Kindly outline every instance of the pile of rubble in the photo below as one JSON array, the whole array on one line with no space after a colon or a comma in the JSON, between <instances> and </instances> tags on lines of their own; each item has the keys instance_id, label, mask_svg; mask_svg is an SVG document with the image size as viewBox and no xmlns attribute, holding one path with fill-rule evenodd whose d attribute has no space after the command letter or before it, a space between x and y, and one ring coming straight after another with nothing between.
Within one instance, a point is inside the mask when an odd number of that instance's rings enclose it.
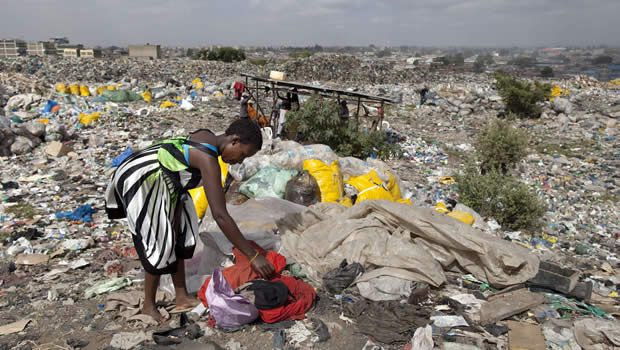
<instances>
[{"instance_id":1,"label":"pile of rubble","mask_svg":"<svg viewBox=\"0 0 620 350\"><path fill-rule=\"evenodd\" d=\"M318 297L304 319L269 323L260 321L233 331L212 325L204 307L195 308L184 317L172 316L167 326L180 329L187 339L205 347L235 349L305 347L355 349L567 349L620 347L618 320L620 309L620 230L618 222L617 128L620 109L619 91L597 82L555 81L569 94L544 103L541 119L516 121L532 138L530 155L519 164L516 173L548 206L541 232L509 232L459 202L458 189L452 178L463 166L478 131L504 107L488 75L427 73L423 82L419 76L400 76L382 62L365 74L358 59L318 56L285 64L293 79L337 85L351 72L360 72L355 88L366 93L402 97L402 103L386 111L391 137L403 145L407 159L386 162L340 157L319 144L305 147L289 141L265 139L265 149L242 164L227 169L236 180L228 192L229 211L246 235L264 247L281 253L288 261L281 274L303 279L315 289ZM162 327L139 314L144 276L126 224L109 220L103 211L103 193L119 155L147 147L151 142L205 127L221 133L240 109L229 88L239 72L253 71L245 65L183 60L140 61L66 61L43 59L34 65L22 60L1 61L0 90L2 145L0 256L0 336L7 348L155 348L152 342L173 339L157 331ZM330 165L336 159L345 180L375 171L387 190L397 183L402 200L414 205L358 200L357 204L316 203L308 207L286 200L287 187L277 189L278 199L248 199L248 194L275 189L270 179L251 180L265 168L282 177L303 170L303 160L317 160ZM215 269L233 267L232 249L207 211L201 225L201 245L193 259L186 261L189 289L196 292ZM142 96L148 89L152 98L118 102L102 99L98 89L110 87ZM173 308L171 280L162 277L159 299L164 314ZM85 85L91 96L56 92L58 83ZM472 226L434 209L440 202L447 211L468 213L473 219ZM345 184L343 197L360 197L360 191ZM425 85L434 94L422 105L419 92Z\"/></svg>"}]
</instances>

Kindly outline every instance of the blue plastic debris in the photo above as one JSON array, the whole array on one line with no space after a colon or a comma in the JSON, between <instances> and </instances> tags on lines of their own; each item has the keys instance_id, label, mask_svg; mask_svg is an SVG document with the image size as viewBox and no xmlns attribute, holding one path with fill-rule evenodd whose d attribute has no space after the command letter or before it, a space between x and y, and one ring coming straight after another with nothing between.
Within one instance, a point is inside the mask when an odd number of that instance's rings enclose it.
<instances>
[{"instance_id":1,"label":"blue plastic debris","mask_svg":"<svg viewBox=\"0 0 620 350\"><path fill-rule=\"evenodd\" d=\"M56 101L52 100L48 100L47 105L44 107L43 112L44 113L51 113L52 108L59 104Z\"/></svg>"},{"instance_id":2,"label":"blue plastic debris","mask_svg":"<svg viewBox=\"0 0 620 350\"><path fill-rule=\"evenodd\" d=\"M117 167L121 165L124 160L128 158L132 153L133 155L133 149L132 151L131 147L128 147L122 154L112 160L112 167Z\"/></svg>"},{"instance_id":3,"label":"blue plastic debris","mask_svg":"<svg viewBox=\"0 0 620 350\"><path fill-rule=\"evenodd\" d=\"M92 208L90 204L86 204L77 208L75 211L71 212L71 211L60 213L55 214L56 218L63 219L68 219L76 221L89 222L93 222L92 215L96 210Z\"/></svg>"}]
</instances>

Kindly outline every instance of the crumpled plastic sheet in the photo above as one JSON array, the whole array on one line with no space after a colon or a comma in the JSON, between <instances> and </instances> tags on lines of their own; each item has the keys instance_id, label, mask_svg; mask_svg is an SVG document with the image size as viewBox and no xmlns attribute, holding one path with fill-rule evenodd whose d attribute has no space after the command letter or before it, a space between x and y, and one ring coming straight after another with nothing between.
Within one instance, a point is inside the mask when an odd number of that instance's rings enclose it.
<instances>
[{"instance_id":1,"label":"crumpled plastic sheet","mask_svg":"<svg viewBox=\"0 0 620 350\"><path fill-rule=\"evenodd\" d=\"M240 205L227 205L227 209L232 218L234 219L245 238L254 241L265 249L277 251L280 249L280 236L275 233L278 229L276 222L288 215L309 210L307 207L289 202L285 200L274 198L263 198L259 199L251 199ZM221 252L227 255L232 255L232 250L233 246L221 231L212 217L209 210L200 226L200 232L207 232L212 236Z\"/></svg>"},{"instance_id":2,"label":"crumpled plastic sheet","mask_svg":"<svg viewBox=\"0 0 620 350\"><path fill-rule=\"evenodd\" d=\"M77 208L76 210L72 211L64 212L60 213L56 213L56 218L63 218L76 221L89 222L93 222L92 215L96 210L92 208L90 204L86 204Z\"/></svg>"},{"instance_id":3,"label":"crumpled plastic sheet","mask_svg":"<svg viewBox=\"0 0 620 350\"><path fill-rule=\"evenodd\" d=\"M438 286L447 281L443 269L454 263L492 286L503 287L525 282L537 274L539 259L527 249L495 237L490 236L465 224L460 224L454 220L432 209L415 207L389 201L370 200L359 203L348 209L338 206L328 206L325 210L322 202L317 205L318 210L310 210L290 215L279 221L278 226L282 232L283 255L293 258L303 265L310 279L318 283L327 272L337 267L344 258L351 262L358 262L367 267L372 264L379 267L360 276L356 282L368 281L381 276L391 276L407 280L423 282Z\"/></svg>"},{"instance_id":4,"label":"crumpled plastic sheet","mask_svg":"<svg viewBox=\"0 0 620 350\"><path fill-rule=\"evenodd\" d=\"M593 318L575 320L574 327L574 332L577 343L586 350L604 350L611 349L608 344L608 341L615 346L620 346L620 328L618 325L617 321L612 321Z\"/></svg>"},{"instance_id":5,"label":"crumpled plastic sheet","mask_svg":"<svg viewBox=\"0 0 620 350\"><path fill-rule=\"evenodd\" d=\"M123 350L127 350L132 349L143 343L147 341L147 334L143 331L133 333L127 332L122 332L114 334L110 343L111 347Z\"/></svg>"},{"instance_id":6,"label":"crumpled plastic sheet","mask_svg":"<svg viewBox=\"0 0 620 350\"><path fill-rule=\"evenodd\" d=\"M84 295L86 299L88 299L96 295L102 294L118 290L131 285L131 280L125 277L115 278L110 280L99 283L85 290L85 294Z\"/></svg>"}]
</instances>

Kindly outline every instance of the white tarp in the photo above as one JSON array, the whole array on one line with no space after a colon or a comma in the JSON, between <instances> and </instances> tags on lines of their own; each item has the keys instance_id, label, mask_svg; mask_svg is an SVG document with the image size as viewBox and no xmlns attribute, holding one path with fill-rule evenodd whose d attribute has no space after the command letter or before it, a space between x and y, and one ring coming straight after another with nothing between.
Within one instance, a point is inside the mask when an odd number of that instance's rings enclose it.
<instances>
[{"instance_id":1,"label":"white tarp","mask_svg":"<svg viewBox=\"0 0 620 350\"><path fill-rule=\"evenodd\" d=\"M315 210L309 210L289 215L277 222L282 234L282 248L284 254L302 264L309 277L314 281L320 283L323 276L329 271L339 266L340 262L346 258L349 263L358 262L367 268L374 264L378 268L368 271L357 279L356 283L367 281L383 276L391 276L407 280L425 282L437 287L446 281L444 269L455 263L476 277L496 287L503 287L524 282L535 276L538 270L539 259L526 248L484 233L430 208L420 208L384 200L367 200L347 209L341 206L319 204Z\"/></svg>"}]
</instances>

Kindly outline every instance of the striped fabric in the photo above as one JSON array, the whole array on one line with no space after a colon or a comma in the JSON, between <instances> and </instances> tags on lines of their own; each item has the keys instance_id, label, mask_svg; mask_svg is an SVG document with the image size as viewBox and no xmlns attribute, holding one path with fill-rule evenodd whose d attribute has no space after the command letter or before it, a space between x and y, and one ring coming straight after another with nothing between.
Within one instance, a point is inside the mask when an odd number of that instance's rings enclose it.
<instances>
[{"instance_id":1,"label":"striped fabric","mask_svg":"<svg viewBox=\"0 0 620 350\"><path fill-rule=\"evenodd\" d=\"M198 230L197 214L191 197L186 191L201 185L200 171L189 166L186 154L192 146L217 158L217 150L212 145L191 143L188 137L165 140L130 156L116 170L106 192L106 211L111 219L127 218L129 228L139 257L146 271L157 275L175 272L178 260L191 258L195 247Z\"/></svg>"}]
</instances>

